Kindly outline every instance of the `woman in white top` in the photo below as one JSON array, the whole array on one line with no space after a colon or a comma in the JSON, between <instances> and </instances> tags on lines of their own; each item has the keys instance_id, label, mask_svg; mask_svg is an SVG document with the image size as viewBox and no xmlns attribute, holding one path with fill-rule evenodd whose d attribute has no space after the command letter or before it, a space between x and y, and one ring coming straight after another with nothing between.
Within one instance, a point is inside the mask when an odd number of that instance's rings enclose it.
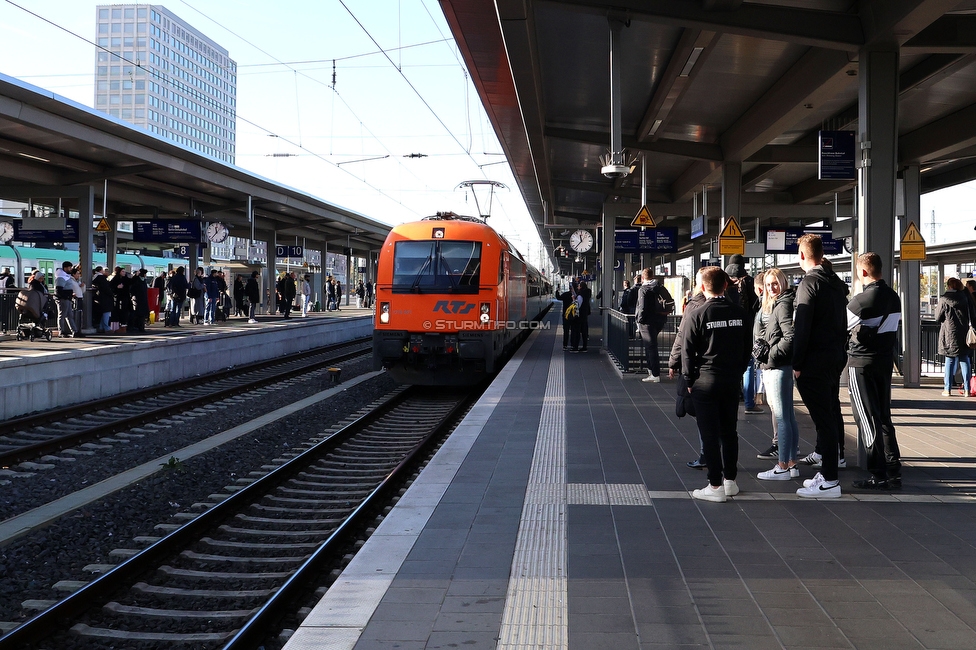
<instances>
[{"instance_id":1,"label":"woman in white top","mask_svg":"<svg viewBox=\"0 0 976 650\"><path fill-rule=\"evenodd\" d=\"M301 313L302 317L306 317L310 307L311 297L311 288L308 275L303 275L301 282Z\"/></svg>"}]
</instances>

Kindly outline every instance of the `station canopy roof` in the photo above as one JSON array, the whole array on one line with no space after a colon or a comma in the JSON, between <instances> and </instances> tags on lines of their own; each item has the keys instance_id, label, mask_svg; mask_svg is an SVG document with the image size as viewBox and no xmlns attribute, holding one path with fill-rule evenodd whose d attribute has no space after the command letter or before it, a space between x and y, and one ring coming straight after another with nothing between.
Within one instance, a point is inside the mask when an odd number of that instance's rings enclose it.
<instances>
[{"instance_id":1,"label":"station canopy roof","mask_svg":"<svg viewBox=\"0 0 976 650\"><path fill-rule=\"evenodd\" d=\"M648 205L655 220L679 227L679 245L688 250L693 198L709 188L708 215L718 215L723 161L742 163L742 226L752 240L752 218L762 218L762 225L809 222L832 217L837 194L840 214L852 215L854 182L818 180L819 130L858 130L859 53L873 47L899 52L900 86L897 105L900 165L920 164L923 193L976 179L976 0L441 0L441 5L538 229L551 247L566 243L566 229L598 225L606 205L623 204L607 213L637 215L641 193L641 169L618 181L601 175L601 159L610 146L610 18L623 22L619 52L623 144L630 159L646 155Z\"/></svg>"},{"instance_id":2,"label":"station canopy roof","mask_svg":"<svg viewBox=\"0 0 976 650\"><path fill-rule=\"evenodd\" d=\"M104 181L108 180L108 212L123 219L192 217L229 224L233 236L250 238L250 228L247 217L247 197L251 197L257 231L275 230L280 238L305 237L307 247L317 249L327 242L330 250L351 246L354 251L378 250L392 227L363 215L200 154L112 117L0 74L0 198L22 200L27 190L38 204L78 186L95 186L96 213L100 213Z\"/></svg>"}]
</instances>

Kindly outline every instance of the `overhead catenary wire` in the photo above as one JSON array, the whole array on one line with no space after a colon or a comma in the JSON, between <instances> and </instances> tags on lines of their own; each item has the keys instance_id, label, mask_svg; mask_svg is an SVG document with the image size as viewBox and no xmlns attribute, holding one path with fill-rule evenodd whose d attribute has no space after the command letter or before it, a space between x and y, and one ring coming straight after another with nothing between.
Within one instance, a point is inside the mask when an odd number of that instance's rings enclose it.
<instances>
[{"instance_id":1,"label":"overhead catenary wire","mask_svg":"<svg viewBox=\"0 0 976 650\"><path fill-rule=\"evenodd\" d=\"M284 65L295 72L312 81L327 88L331 89L334 94L338 96L340 101L366 132L383 147L386 151L392 155L392 153L386 146L379 137L375 135L340 94L339 96L335 86L335 71L333 68L333 81L332 85L327 84L284 62L279 58L268 52L254 43L226 27L221 22L216 20L204 12L191 5L185 0L180 0L181 3L193 11L257 50L272 59L279 64ZM397 160L397 164L401 169L405 169L408 173L426 186L426 182L415 174L413 171L405 167L401 161ZM365 180L347 171L355 177L365 183ZM411 209L414 214L420 214ZM388 196L384 192L384 196Z\"/></svg>"},{"instance_id":2,"label":"overhead catenary wire","mask_svg":"<svg viewBox=\"0 0 976 650\"><path fill-rule=\"evenodd\" d=\"M455 141L462 150L466 151L474 164L477 165L477 161L470 154L470 150L465 147L418 90L410 81L402 71L398 69L400 75L421 101L435 118ZM349 8L343 0L338 1L359 26L376 47L380 49L383 54L393 67L398 68L392 59L358 18Z\"/></svg>"}]
</instances>

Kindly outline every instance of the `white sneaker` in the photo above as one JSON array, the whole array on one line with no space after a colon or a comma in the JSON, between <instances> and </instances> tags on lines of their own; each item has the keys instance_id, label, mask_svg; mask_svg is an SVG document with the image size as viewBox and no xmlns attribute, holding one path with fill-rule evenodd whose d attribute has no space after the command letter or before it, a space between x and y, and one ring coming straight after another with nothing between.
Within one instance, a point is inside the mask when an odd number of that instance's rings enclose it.
<instances>
[{"instance_id":1,"label":"white sneaker","mask_svg":"<svg viewBox=\"0 0 976 650\"><path fill-rule=\"evenodd\" d=\"M847 467L846 459L842 457L841 456L838 460L838 469L846 469Z\"/></svg>"},{"instance_id":2,"label":"white sneaker","mask_svg":"<svg viewBox=\"0 0 976 650\"><path fill-rule=\"evenodd\" d=\"M247 322L250 324L254 324L258 323L258 321L254 319L249 319Z\"/></svg>"},{"instance_id":3,"label":"white sneaker","mask_svg":"<svg viewBox=\"0 0 976 650\"><path fill-rule=\"evenodd\" d=\"M737 485L735 480L724 480L723 484L723 488L727 497L731 497L737 495L740 491Z\"/></svg>"},{"instance_id":4,"label":"white sneaker","mask_svg":"<svg viewBox=\"0 0 976 650\"><path fill-rule=\"evenodd\" d=\"M795 465L789 468L790 474L790 478L792 479L799 478L800 475L798 467Z\"/></svg>"},{"instance_id":5,"label":"white sneaker","mask_svg":"<svg viewBox=\"0 0 976 650\"><path fill-rule=\"evenodd\" d=\"M797 490L797 496L807 498L813 498L817 499L824 498L837 498L841 497L841 489L839 481L835 481L829 482L825 480L822 474L818 472L813 479L804 480L804 487Z\"/></svg>"},{"instance_id":6,"label":"white sneaker","mask_svg":"<svg viewBox=\"0 0 976 650\"><path fill-rule=\"evenodd\" d=\"M792 478L793 470L790 468L782 468L777 464L770 470L758 473L756 477L760 480L788 480Z\"/></svg>"},{"instance_id":7,"label":"white sneaker","mask_svg":"<svg viewBox=\"0 0 976 650\"><path fill-rule=\"evenodd\" d=\"M649 375L643 379L642 380L643 382L656 383L660 383L660 376Z\"/></svg>"},{"instance_id":8,"label":"white sneaker","mask_svg":"<svg viewBox=\"0 0 976 650\"><path fill-rule=\"evenodd\" d=\"M721 486L715 487L708 485L701 489L697 489L692 492L693 498L713 502L724 502L728 499L723 485Z\"/></svg>"}]
</instances>

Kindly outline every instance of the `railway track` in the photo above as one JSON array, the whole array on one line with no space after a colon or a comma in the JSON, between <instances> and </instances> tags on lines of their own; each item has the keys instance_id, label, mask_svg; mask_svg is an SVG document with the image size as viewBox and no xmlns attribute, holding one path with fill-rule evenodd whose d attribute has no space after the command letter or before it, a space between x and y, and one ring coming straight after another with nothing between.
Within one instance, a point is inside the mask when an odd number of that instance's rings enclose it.
<instances>
[{"instance_id":1,"label":"railway track","mask_svg":"<svg viewBox=\"0 0 976 650\"><path fill-rule=\"evenodd\" d=\"M323 571L341 559L353 534L361 531L389 502L395 491L465 412L475 397L471 392L421 390L411 388L399 390L350 423L324 433L322 440L259 477L245 478L243 486L229 486L227 494L211 495L211 502L195 505L203 511L182 526L162 525L162 529L176 528L161 538L140 538L151 545L144 549L119 549L114 555L129 558L115 566L89 566L87 570L104 573L46 611L0 638L0 647L20 647L48 639L62 647L156 647L233 648L256 647L271 634L278 621L294 607L293 601L321 582Z\"/></svg>"},{"instance_id":2,"label":"railway track","mask_svg":"<svg viewBox=\"0 0 976 650\"><path fill-rule=\"evenodd\" d=\"M260 362L161 386L156 386L112 397L0 422L0 468L32 460L105 436L163 418L169 415L280 381L299 374L330 366L364 354L370 350L371 338L365 337L351 341L306 351L271 361Z\"/></svg>"}]
</instances>

